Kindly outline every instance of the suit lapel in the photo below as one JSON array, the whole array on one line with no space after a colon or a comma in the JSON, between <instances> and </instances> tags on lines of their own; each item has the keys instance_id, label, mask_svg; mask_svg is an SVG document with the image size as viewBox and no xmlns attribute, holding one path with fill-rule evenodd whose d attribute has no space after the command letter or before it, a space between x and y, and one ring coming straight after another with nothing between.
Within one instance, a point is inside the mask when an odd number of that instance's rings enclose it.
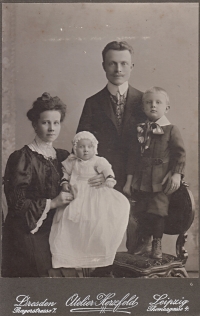
<instances>
[{"instance_id":1,"label":"suit lapel","mask_svg":"<svg viewBox=\"0 0 200 316\"><path fill-rule=\"evenodd\" d=\"M101 99L100 100L100 104L103 109L103 110L105 113L111 120L115 126L117 130L117 125L115 113L114 113L110 98L109 94L109 90L108 92L107 87L105 87L102 91Z\"/></svg>"},{"instance_id":2,"label":"suit lapel","mask_svg":"<svg viewBox=\"0 0 200 316\"><path fill-rule=\"evenodd\" d=\"M129 84L129 88L128 90L126 104L124 114L123 121L122 125L123 123L123 129L126 126L127 122L130 118L132 115L134 106L133 104L135 101L134 91L132 87Z\"/></svg>"}]
</instances>

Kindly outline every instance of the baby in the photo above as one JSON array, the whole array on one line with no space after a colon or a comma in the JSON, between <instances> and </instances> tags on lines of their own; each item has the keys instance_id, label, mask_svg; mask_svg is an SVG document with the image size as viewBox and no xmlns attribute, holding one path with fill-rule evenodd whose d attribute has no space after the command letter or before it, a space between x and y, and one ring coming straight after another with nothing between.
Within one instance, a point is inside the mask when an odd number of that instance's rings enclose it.
<instances>
[{"instance_id":1,"label":"baby","mask_svg":"<svg viewBox=\"0 0 200 316\"><path fill-rule=\"evenodd\" d=\"M50 235L50 245L52 256L52 263L54 268L64 267L65 268L95 268L106 267L112 265L115 257L116 252L123 238L128 223L130 206L127 198L119 192L113 189L116 183L111 166L105 158L97 156L97 146L98 142L94 135L87 131L83 131L75 135L73 142L73 148L74 154L71 154L66 160L62 162L64 175L62 181L62 190L67 191L73 190L74 200L66 207L58 209L55 215ZM96 188L89 185L88 180L99 173L104 173L105 181L100 187Z\"/></svg>"}]
</instances>

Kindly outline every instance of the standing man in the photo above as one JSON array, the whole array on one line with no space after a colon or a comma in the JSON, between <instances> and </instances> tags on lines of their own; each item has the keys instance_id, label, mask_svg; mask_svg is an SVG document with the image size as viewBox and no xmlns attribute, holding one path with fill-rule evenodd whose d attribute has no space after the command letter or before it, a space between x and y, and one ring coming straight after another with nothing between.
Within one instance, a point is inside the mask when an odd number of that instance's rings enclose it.
<instances>
[{"instance_id":1,"label":"standing man","mask_svg":"<svg viewBox=\"0 0 200 316\"><path fill-rule=\"evenodd\" d=\"M132 59L133 49L129 44L123 41L121 42L113 41L106 45L102 53L103 61L102 65L107 77L108 82L105 88L96 94L87 99L82 112L77 130L77 132L86 130L94 134L99 143L98 148L98 154L108 160L112 166L117 183L115 187L118 191L123 192L123 188L126 182L126 175L133 171L126 169L128 150L130 143L136 140L136 124L145 120L146 117L142 111L141 102L143 93L129 85L128 81L130 77L133 68ZM129 253L133 253L136 247L137 233L135 220L130 216L127 232L127 246ZM96 268L91 276L108 277L112 276L112 266ZM102 175L97 175L96 179L92 178L90 184L94 186L101 184L102 179Z\"/></svg>"},{"instance_id":2,"label":"standing man","mask_svg":"<svg viewBox=\"0 0 200 316\"><path fill-rule=\"evenodd\" d=\"M128 81L134 65L132 63L132 55L133 51L132 47L125 42L120 42L114 41L107 44L102 53L103 61L102 65L107 77L108 82L105 88L96 94L86 100L81 116L77 130L77 132L83 131L85 130L93 133L99 142L98 151L99 156L106 158L110 163L112 165L117 183L115 187L118 191L123 192L123 188L125 184L127 171L126 169L127 155L128 148L135 134L134 128L136 124L144 120L144 114L140 106L143 93L129 85Z\"/></svg>"}]
</instances>

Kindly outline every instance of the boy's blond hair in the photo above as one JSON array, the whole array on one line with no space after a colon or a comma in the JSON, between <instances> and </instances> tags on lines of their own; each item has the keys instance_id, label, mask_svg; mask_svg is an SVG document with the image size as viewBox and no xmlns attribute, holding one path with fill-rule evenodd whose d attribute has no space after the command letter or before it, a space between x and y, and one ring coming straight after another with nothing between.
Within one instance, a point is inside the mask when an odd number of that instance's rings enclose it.
<instances>
[{"instance_id":1,"label":"boy's blond hair","mask_svg":"<svg viewBox=\"0 0 200 316\"><path fill-rule=\"evenodd\" d=\"M157 87L153 87L145 91L142 98L142 102L143 102L147 93L153 93L155 92L164 94L166 98L166 104L169 105L170 105L170 102L169 97L166 91L167 90L162 89L164 88Z\"/></svg>"}]
</instances>

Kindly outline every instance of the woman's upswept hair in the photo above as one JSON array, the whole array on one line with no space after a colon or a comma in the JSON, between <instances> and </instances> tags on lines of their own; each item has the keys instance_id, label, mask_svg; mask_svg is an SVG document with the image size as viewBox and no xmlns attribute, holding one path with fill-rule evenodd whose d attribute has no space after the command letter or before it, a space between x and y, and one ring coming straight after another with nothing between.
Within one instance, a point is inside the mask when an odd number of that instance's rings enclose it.
<instances>
[{"instance_id":1,"label":"woman's upswept hair","mask_svg":"<svg viewBox=\"0 0 200 316\"><path fill-rule=\"evenodd\" d=\"M33 104L31 109L27 112L27 116L28 118L32 123L33 124L37 122L40 117L40 114L45 111L51 110L55 110L60 112L61 114L61 122L64 120L66 112L66 106L57 96L53 97L51 97L49 93L45 92L46 93L43 93L41 97L37 98L37 99Z\"/></svg>"},{"instance_id":2,"label":"woman's upswept hair","mask_svg":"<svg viewBox=\"0 0 200 316\"><path fill-rule=\"evenodd\" d=\"M145 91L142 98L142 102L144 101L146 94L150 93L154 93L155 92L164 94L166 98L166 104L169 105L170 105L170 102L168 93L163 88L157 87L153 87Z\"/></svg>"}]
</instances>

